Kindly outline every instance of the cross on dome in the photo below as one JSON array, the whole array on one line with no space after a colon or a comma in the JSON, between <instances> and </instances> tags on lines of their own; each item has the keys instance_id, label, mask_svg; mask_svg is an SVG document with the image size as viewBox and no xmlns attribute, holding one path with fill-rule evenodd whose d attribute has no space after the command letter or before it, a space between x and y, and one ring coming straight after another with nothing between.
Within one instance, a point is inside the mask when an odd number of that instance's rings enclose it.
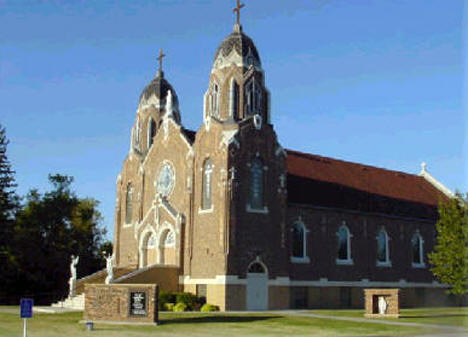
<instances>
[{"instance_id":1,"label":"cross on dome","mask_svg":"<svg viewBox=\"0 0 468 337\"><path fill-rule=\"evenodd\" d=\"M158 75L162 76L163 74L162 67L162 63L163 59L166 55L163 52L162 47L159 52L159 55L157 59L158 59L159 64Z\"/></svg>"},{"instance_id":2,"label":"cross on dome","mask_svg":"<svg viewBox=\"0 0 468 337\"><path fill-rule=\"evenodd\" d=\"M240 12L241 8L245 7L245 4L241 4L240 1L241 0L235 0L237 1L237 5L233 10L237 15L236 24L239 25L240 25Z\"/></svg>"}]
</instances>

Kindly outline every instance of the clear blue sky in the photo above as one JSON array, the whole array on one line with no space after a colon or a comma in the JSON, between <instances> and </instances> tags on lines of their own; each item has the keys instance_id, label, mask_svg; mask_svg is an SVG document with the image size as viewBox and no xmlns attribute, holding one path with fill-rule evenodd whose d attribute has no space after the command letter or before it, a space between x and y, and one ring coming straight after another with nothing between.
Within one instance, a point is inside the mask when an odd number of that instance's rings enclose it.
<instances>
[{"instance_id":1,"label":"clear blue sky","mask_svg":"<svg viewBox=\"0 0 468 337\"><path fill-rule=\"evenodd\" d=\"M466 59L466 3L461 0L246 0L241 19L245 32L254 40L260 53L272 102L272 120L283 147L418 174L422 160L427 162L429 172L451 189L468 191L467 138ZM187 128L198 129L202 121L202 100L216 48L232 30L234 0L68 1L44 1L0 0L0 123L5 126L10 142L8 154L16 173L19 193L24 195L31 188L48 189L47 176L50 172L75 176L74 187L80 196L90 196L100 201L105 224L112 236L116 178L129 147L130 129L133 123L139 95L156 71L156 54L160 47L166 51L165 74L178 93L183 123Z\"/></svg>"}]
</instances>

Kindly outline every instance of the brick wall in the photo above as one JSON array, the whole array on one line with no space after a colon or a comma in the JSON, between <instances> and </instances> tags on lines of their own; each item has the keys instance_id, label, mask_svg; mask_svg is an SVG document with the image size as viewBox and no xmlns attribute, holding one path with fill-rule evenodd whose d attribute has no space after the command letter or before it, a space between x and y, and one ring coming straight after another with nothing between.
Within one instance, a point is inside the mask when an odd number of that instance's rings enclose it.
<instances>
[{"instance_id":1,"label":"brick wall","mask_svg":"<svg viewBox=\"0 0 468 337\"><path fill-rule=\"evenodd\" d=\"M153 284L149 285L141 284L137 285L133 284L113 284L107 285L85 284L85 309L83 315L83 320L90 321L106 321L127 322L158 323L158 286ZM132 314L130 296L136 293L144 293L146 297L144 303L145 311L146 315L139 315Z\"/></svg>"}]
</instances>

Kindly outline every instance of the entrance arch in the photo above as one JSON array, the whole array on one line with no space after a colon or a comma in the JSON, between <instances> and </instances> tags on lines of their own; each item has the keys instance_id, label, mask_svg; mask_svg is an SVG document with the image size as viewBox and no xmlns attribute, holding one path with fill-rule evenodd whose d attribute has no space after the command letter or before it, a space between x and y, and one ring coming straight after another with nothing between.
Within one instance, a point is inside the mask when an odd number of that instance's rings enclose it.
<instances>
[{"instance_id":1,"label":"entrance arch","mask_svg":"<svg viewBox=\"0 0 468 337\"><path fill-rule=\"evenodd\" d=\"M151 230L147 230L142 234L142 239L140 243L140 262L139 267L145 267L156 263L157 255L157 250L156 237L155 233Z\"/></svg>"},{"instance_id":2,"label":"entrance arch","mask_svg":"<svg viewBox=\"0 0 468 337\"><path fill-rule=\"evenodd\" d=\"M258 260L251 263L248 268L247 273L247 287L246 296L247 310L251 311L268 310L268 274L266 266Z\"/></svg>"},{"instance_id":3,"label":"entrance arch","mask_svg":"<svg viewBox=\"0 0 468 337\"><path fill-rule=\"evenodd\" d=\"M176 265L176 252L175 248L176 244L176 237L174 231L170 229L165 229L160 237L160 241L158 251L158 263L168 265Z\"/></svg>"}]
</instances>

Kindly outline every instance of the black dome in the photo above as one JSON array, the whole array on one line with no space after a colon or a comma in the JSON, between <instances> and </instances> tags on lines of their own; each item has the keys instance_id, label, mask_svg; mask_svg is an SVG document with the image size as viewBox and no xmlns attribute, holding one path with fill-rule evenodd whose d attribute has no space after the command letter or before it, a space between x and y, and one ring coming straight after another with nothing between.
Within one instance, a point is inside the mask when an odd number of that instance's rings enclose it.
<instances>
[{"instance_id":1,"label":"black dome","mask_svg":"<svg viewBox=\"0 0 468 337\"><path fill-rule=\"evenodd\" d=\"M253 57L260 63L260 58L256 47L254 43L251 38L244 34L241 29L235 29L235 31L224 39L224 40L218 48L215 55L214 60L216 60L220 53L224 57L229 55L233 48L235 48L236 52L243 57L247 56L250 50Z\"/></svg>"},{"instance_id":2,"label":"black dome","mask_svg":"<svg viewBox=\"0 0 468 337\"><path fill-rule=\"evenodd\" d=\"M161 101L165 99L169 90L173 93L172 94L174 104L178 106L178 99L175 91L172 86L164 77L162 73L160 73L145 87L140 97L140 102L143 100L148 100L153 94Z\"/></svg>"}]
</instances>

